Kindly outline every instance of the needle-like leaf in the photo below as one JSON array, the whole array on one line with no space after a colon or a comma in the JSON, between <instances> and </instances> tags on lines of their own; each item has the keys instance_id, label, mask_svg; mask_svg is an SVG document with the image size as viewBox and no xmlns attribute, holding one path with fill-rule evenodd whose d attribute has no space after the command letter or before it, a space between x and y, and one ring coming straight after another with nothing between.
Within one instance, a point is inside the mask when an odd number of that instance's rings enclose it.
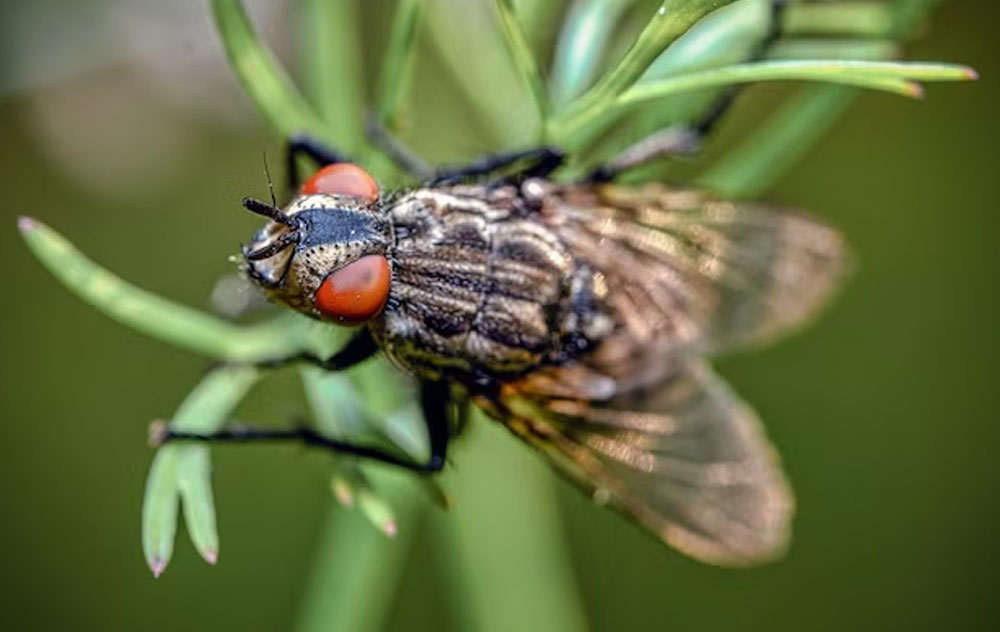
<instances>
[{"instance_id":1,"label":"needle-like leaf","mask_svg":"<svg viewBox=\"0 0 1000 632\"><path fill-rule=\"evenodd\" d=\"M305 131L322 134L324 127L320 119L294 84L269 49L261 45L240 0L209 0L217 28L231 63L242 85L267 120L286 136Z\"/></svg>"},{"instance_id":2,"label":"needle-like leaf","mask_svg":"<svg viewBox=\"0 0 1000 632\"><path fill-rule=\"evenodd\" d=\"M301 55L305 89L323 122L329 130L330 138L336 141L338 148L349 153L355 153L366 144L363 132L364 94L362 52L360 39L359 0L300 0L298 13L300 29ZM262 50L254 55L271 59L273 72L282 77L281 82L289 89L288 100L298 102L301 98L268 53ZM252 42L252 46L260 47L260 43ZM220 32L225 42L228 36ZM263 89L263 86L247 92Z\"/></svg>"},{"instance_id":3,"label":"needle-like leaf","mask_svg":"<svg viewBox=\"0 0 1000 632\"><path fill-rule=\"evenodd\" d=\"M533 96L541 118L543 130L551 111L550 100L546 86L525 34L517 17L513 0L495 0L497 9L503 29L508 49L516 69L529 88Z\"/></svg>"},{"instance_id":4,"label":"needle-like leaf","mask_svg":"<svg viewBox=\"0 0 1000 632\"><path fill-rule=\"evenodd\" d=\"M860 37L883 37L890 34L895 23L890 3L862 2L848 2L830 3L789 3L782 22L782 32L784 36L808 34L842 35Z\"/></svg>"},{"instance_id":5,"label":"needle-like leaf","mask_svg":"<svg viewBox=\"0 0 1000 632\"><path fill-rule=\"evenodd\" d=\"M184 515L193 544L205 560L213 564L217 559L219 547L210 477L211 467L207 446L192 444L168 444L158 449L148 475L142 515L142 542L147 563L155 576L159 576L169 563L173 550L179 503L183 500ZM230 416L232 410L261 376L256 368L245 366L229 366L213 370L195 387L178 408L170 424L174 429L195 433L210 433L221 428Z\"/></svg>"},{"instance_id":6,"label":"needle-like leaf","mask_svg":"<svg viewBox=\"0 0 1000 632\"><path fill-rule=\"evenodd\" d=\"M414 51L424 10L423 0L401 0L396 7L388 43L385 50L378 79L377 93L378 117L387 128L394 129L398 127L401 110L410 81L414 62Z\"/></svg>"},{"instance_id":7,"label":"needle-like leaf","mask_svg":"<svg viewBox=\"0 0 1000 632\"><path fill-rule=\"evenodd\" d=\"M287 357L306 350L328 349L338 342L337 329L319 324L297 315L288 314L258 325L242 327L166 299L128 283L90 260L58 233L33 218L20 217L18 226L29 248L51 273L79 297L122 324L169 343L213 358L253 362Z\"/></svg>"},{"instance_id":8,"label":"needle-like leaf","mask_svg":"<svg viewBox=\"0 0 1000 632\"><path fill-rule=\"evenodd\" d=\"M196 549L205 561L214 565L218 559L219 541L216 524L216 515L211 484L211 464L208 446L200 445L182 446L178 454L178 462L176 470L177 484L181 499L188 534Z\"/></svg>"},{"instance_id":9,"label":"needle-like leaf","mask_svg":"<svg viewBox=\"0 0 1000 632\"><path fill-rule=\"evenodd\" d=\"M620 94L634 84L656 58L674 41L682 35L696 22L710 12L729 4L734 0L664 0L623 57L613 69L607 73L587 92L550 121L548 132L548 137L560 145L601 116Z\"/></svg>"},{"instance_id":10,"label":"needle-like leaf","mask_svg":"<svg viewBox=\"0 0 1000 632\"><path fill-rule=\"evenodd\" d=\"M142 515L142 544L145 559L154 577L159 577L169 563L172 556L177 526L177 516L179 501L176 472L177 464L176 454L160 450L155 457L147 475Z\"/></svg>"},{"instance_id":11,"label":"needle-like leaf","mask_svg":"<svg viewBox=\"0 0 1000 632\"><path fill-rule=\"evenodd\" d=\"M723 85L775 80L793 80L822 81L886 91L913 97L922 96L922 89L912 80L939 81L971 80L977 77L975 71L966 66L946 64L899 62L881 62L850 60L783 60L742 64L680 75L636 86L621 95L615 102L616 107L627 107L688 91Z\"/></svg>"}]
</instances>

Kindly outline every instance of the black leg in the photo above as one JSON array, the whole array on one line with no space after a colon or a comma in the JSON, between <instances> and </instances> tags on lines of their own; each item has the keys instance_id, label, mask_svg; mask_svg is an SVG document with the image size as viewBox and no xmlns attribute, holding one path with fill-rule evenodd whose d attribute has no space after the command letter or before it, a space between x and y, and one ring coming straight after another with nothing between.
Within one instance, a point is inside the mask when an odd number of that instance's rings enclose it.
<instances>
[{"instance_id":1,"label":"black leg","mask_svg":"<svg viewBox=\"0 0 1000 632\"><path fill-rule=\"evenodd\" d=\"M451 392L450 385L443 381L422 381L420 390L421 406L428 433L431 454L427 465L428 471L436 471L442 469L445 463L450 435L449 410L451 406Z\"/></svg>"},{"instance_id":2,"label":"black leg","mask_svg":"<svg viewBox=\"0 0 1000 632\"><path fill-rule=\"evenodd\" d=\"M415 178L424 182L429 186L449 184L468 178L482 177L504 169L522 161L526 163L523 167L507 175L507 179L521 179L529 177L546 177L562 165L565 156L559 150L549 147L542 147L491 155L467 164L435 168L430 165L383 126L374 115L369 114L366 120L368 136L377 147L401 168Z\"/></svg>"},{"instance_id":3,"label":"black leg","mask_svg":"<svg viewBox=\"0 0 1000 632\"><path fill-rule=\"evenodd\" d=\"M492 155L465 165L441 168L437 170L430 184L437 185L453 183L466 178L482 177L505 169L523 161L524 166L505 175L503 179L522 179L532 177L546 177L563 165L565 157L560 150L550 147L540 147L531 149Z\"/></svg>"},{"instance_id":4,"label":"black leg","mask_svg":"<svg viewBox=\"0 0 1000 632\"><path fill-rule=\"evenodd\" d=\"M741 91L742 86L729 86L711 103L699 119L689 124L670 127L656 132L628 147L607 163L600 165L584 179L589 182L605 182L610 181L623 172L666 156L692 153L699 148L703 139L709 135L731 107ZM780 35L782 21L788 0L771 0L771 11L769 29L765 36L747 61L760 60Z\"/></svg>"},{"instance_id":5,"label":"black leg","mask_svg":"<svg viewBox=\"0 0 1000 632\"><path fill-rule=\"evenodd\" d=\"M260 362L258 366L269 368L276 368L297 362L308 362L331 371L341 371L352 367L373 356L380 349L367 328L362 328L339 350L326 360L311 353L304 353L293 356Z\"/></svg>"},{"instance_id":6,"label":"black leg","mask_svg":"<svg viewBox=\"0 0 1000 632\"><path fill-rule=\"evenodd\" d=\"M421 181L430 180L434 175L434 168L387 129L381 123L373 113L369 112L366 116L366 131L369 138L376 147L399 167L414 178Z\"/></svg>"},{"instance_id":7,"label":"black leg","mask_svg":"<svg viewBox=\"0 0 1000 632\"><path fill-rule=\"evenodd\" d=\"M306 445L320 447L337 452L370 459L422 473L439 471L443 467L444 459L436 460L434 456L426 463L417 463L405 457L377 447L354 444L337 440L321 434L309 427L302 426L286 430L273 430L249 427L238 427L209 434L202 434L177 431L169 428L158 430L152 442L156 447L172 441L190 441L220 443L239 443L289 441L301 442Z\"/></svg>"},{"instance_id":8,"label":"black leg","mask_svg":"<svg viewBox=\"0 0 1000 632\"><path fill-rule=\"evenodd\" d=\"M449 409L451 403L449 385L445 382L422 382L421 387L421 404L430 442L430 457L426 462L420 463L382 448L355 444L334 439L305 426L284 430L277 430L240 426L208 434L192 433L174 430L166 426L158 425L151 429L151 442L157 447L172 441L188 441L238 443L285 441L295 441L311 446L321 447L337 452L375 460L421 473L439 472L445 465L448 445L450 438Z\"/></svg>"},{"instance_id":9,"label":"black leg","mask_svg":"<svg viewBox=\"0 0 1000 632\"><path fill-rule=\"evenodd\" d=\"M339 162L349 162L348 158L332 149L322 141L306 133L298 133L288 139L286 149L286 171L289 189L293 191L299 188L300 182L297 159L301 154L314 161L320 167Z\"/></svg>"},{"instance_id":10,"label":"black leg","mask_svg":"<svg viewBox=\"0 0 1000 632\"><path fill-rule=\"evenodd\" d=\"M700 148L702 134L695 128L684 126L673 126L654 133L629 146L608 162L600 165L586 176L585 182L609 182L621 173L665 156L693 154Z\"/></svg>"}]
</instances>

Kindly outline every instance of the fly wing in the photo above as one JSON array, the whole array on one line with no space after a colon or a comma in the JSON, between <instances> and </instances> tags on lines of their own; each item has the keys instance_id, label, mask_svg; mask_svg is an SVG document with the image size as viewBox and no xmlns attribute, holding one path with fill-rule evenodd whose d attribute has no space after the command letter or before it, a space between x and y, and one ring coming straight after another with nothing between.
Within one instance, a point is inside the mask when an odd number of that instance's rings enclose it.
<instances>
[{"instance_id":1,"label":"fly wing","mask_svg":"<svg viewBox=\"0 0 1000 632\"><path fill-rule=\"evenodd\" d=\"M600 375L579 364L548 368L504 386L498 398L477 397L477 403L548 457L562 473L584 488L597 503L612 505L671 546L702 561L723 565L746 565L765 561L783 552L794 504L775 454L764 435L758 419L703 362L695 361L673 368L657 381L603 401L586 401L578 397L552 396L554 384L575 385L568 388L591 389L594 395L606 387Z\"/></svg>"},{"instance_id":2,"label":"fly wing","mask_svg":"<svg viewBox=\"0 0 1000 632\"><path fill-rule=\"evenodd\" d=\"M803 323L822 306L846 270L843 238L834 230L801 214L760 204L718 201L700 192L670 189L658 183L638 188L565 186L553 197L550 216L554 228L578 259L588 263L604 276L613 310L640 344L669 343L671 349L691 350L697 353L715 352L766 343Z\"/></svg>"}]
</instances>

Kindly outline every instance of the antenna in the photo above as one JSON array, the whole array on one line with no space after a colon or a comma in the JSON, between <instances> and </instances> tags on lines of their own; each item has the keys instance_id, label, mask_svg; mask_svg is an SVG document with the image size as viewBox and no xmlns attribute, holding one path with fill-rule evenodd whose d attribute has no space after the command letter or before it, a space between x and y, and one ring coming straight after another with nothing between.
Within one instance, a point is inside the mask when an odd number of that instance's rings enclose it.
<instances>
[{"instance_id":1,"label":"antenna","mask_svg":"<svg viewBox=\"0 0 1000 632\"><path fill-rule=\"evenodd\" d=\"M286 248L299 240L300 235L296 229L280 236L269 244L257 249L250 251L244 251L244 257L250 261L256 261L269 258L279 253Z\"/></svg>"},{"instance_id":2,"label":"antenna","mask_svg":"<svg viewBox=\"0 0 1000 632\"><path fill-rule=\"evenodd\" d=\"M251 197L247 197L242 200L242 205L248 210L256 214L266 217L291 228L298 228L297 222L286 214L276 205L270 205L260 200Z\"/></svg>"},{"instance_id":3,"label":"antenna","mask_svg":"<svg viewBox=\"0 0 1000 632\"><path fill-rule=\"evenodd\" d=\"M272 204L276 209L278 206L274 190L273 181L270 173L266 155L266 151L262 151L263 164L271 199Z\"/></svg>"}]
</instances>

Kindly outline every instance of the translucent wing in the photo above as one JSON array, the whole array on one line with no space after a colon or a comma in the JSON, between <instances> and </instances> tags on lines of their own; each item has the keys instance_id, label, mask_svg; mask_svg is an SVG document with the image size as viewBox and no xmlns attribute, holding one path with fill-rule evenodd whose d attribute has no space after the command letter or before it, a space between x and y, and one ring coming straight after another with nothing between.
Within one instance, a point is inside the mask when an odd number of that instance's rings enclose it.
<instances>
[{"instance_id":1,"label":"translucent wing","mask_svg":"<svg viewBox=\"0 0 1000 632\"><path fill-rule=\"evenodd\" d=\"M801 324L825 302L846 269L843 238L834 230L804 215L760 204L719 201L699 192L670 189L658 183L639 188L566 186L559 190L550 208L554 229L580 260L588 262L603 275L613 309L637 342L702 353L763 344Z\"/></svg>"},{"instance_id":2,"label":"translucent wing","mask_svg":"<svg viewBox=\"0 0 1000 632\"><path fill-rule=\"evenodd\" d=\"M697 361L668 370L666 376L648 385L600 402L551 395L554 384L569 384L571 388L600 388L601 377L582 365L555 366L504 386L498 398L477 397L478 403L520 437L543 452L560 471L588 491L596 502L613 506L675 548L702 561L723 565L745 565L768 560L784 551L793 505L791 494L756 416L705 364Z\"/></svg>"}]
</instances>

